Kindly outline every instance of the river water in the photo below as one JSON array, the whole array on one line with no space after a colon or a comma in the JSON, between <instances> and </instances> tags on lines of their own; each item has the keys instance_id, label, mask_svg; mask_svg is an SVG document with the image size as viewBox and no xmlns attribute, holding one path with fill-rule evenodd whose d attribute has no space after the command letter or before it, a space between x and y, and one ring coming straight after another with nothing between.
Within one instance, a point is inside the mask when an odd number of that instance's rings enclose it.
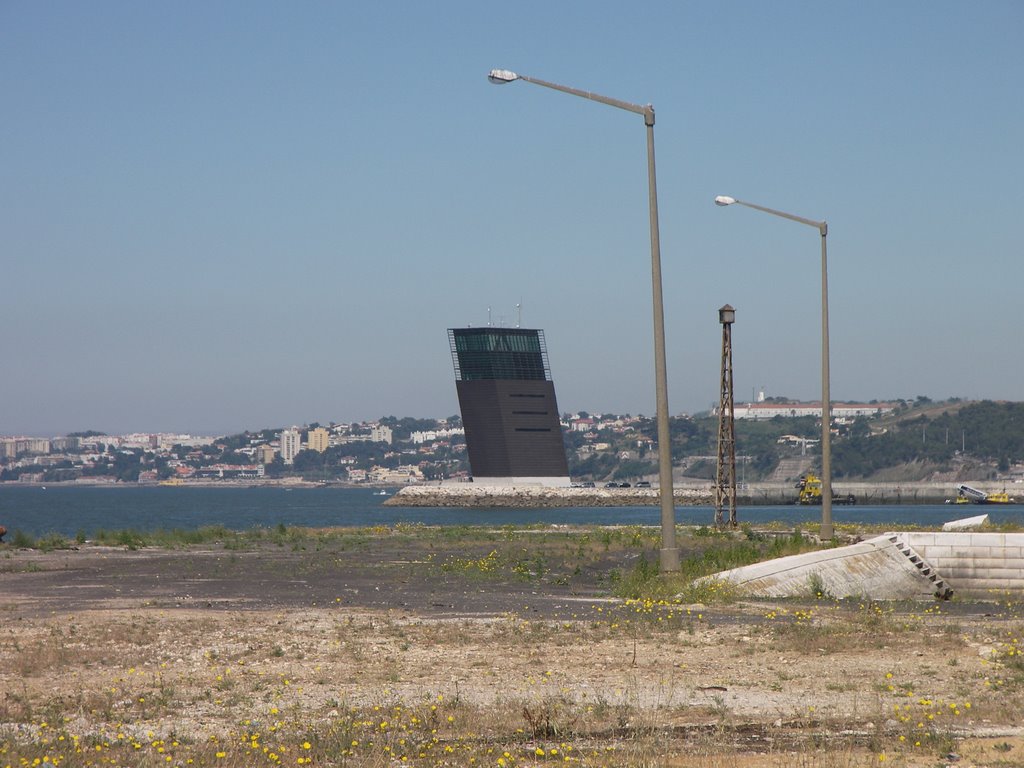
<instances>
[{"instance_id":1,"label":"river water","mask_svg":"<svg viewBox=\"0 0 1024 768\"><path fill-rule=\"evenodd\" d=\"M536 509L402 508L381 505L385 498L368 489L351 488L203 487L119 487L1 486L0 491L0 525L36 536L54 532L70 538L80 533L90 536L100 529L145 531L178 529L189 530L216 523L237 531L259 526L357 527L411 523L430 525L524 525L537 524L660 525L659 506L587 507ZM861 523L897 527L909 525L937 526L948 520L988 512L994 522L1024 522L1024 506L994 507L907 504L897 505L833 507L833 520L838 523ZM738 508L739 523L760 524L777 521L793 526L820 520L820 508L785 506L747 506ZM714 509L706 506L676 508L679 524L714 524Z\"/></svg>"}]
</instances>

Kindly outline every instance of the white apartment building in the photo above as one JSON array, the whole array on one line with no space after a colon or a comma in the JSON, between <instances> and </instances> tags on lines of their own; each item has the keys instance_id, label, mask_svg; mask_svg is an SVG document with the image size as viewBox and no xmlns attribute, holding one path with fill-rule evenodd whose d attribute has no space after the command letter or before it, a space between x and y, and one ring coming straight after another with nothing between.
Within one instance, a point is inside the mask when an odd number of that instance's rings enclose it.
<instances>
[{"instance_id":1,"label":"white apartment building","mask_svg":"<svg viewBox=\"0 0 1024 768\"><path fill-rule=\"evenodd\" d=\"M371 436L370 438L372 442L383 442L389 445L392 444L392 429L389 427L380 425L376 425L371 428Z\"/></svg>"},{"instance_id":2,"label":"white apartment building","mask_svg":"<svg viewBox=\"0 0 1024 768\"><path fill-rule=\"evenodd\" d=\"M297 428L293 427L292 429L283 430L280 435L280 454L285 464L290 465L294 463L294 458L301 449L301 434Z\"/></svg>"}]
</instances>

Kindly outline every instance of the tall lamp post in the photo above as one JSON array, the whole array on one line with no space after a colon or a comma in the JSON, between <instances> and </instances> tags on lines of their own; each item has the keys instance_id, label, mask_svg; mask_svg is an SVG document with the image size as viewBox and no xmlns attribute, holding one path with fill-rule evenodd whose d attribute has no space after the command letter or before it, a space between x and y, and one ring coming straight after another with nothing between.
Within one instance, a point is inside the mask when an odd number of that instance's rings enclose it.
<instances>
[{"instance_id":1,"label":"tall lamp post","mask_svg":"<svg viewBox=\"0 0 1024 768\"><path fill-rule=\"evenodd\" d=\"M662 546L660 552L660 565L663 572L678 571L680 567L679 556L675 536L675 513L667 388L665 338L655 164L654 135L655 113L651 104L642 106L503 70L494 69L487 76L492 83L503 84L520 80L549 88L642 115L646 126L648 178L654 329L656 401L657 429L658 435Z\"/></svg>"},{"instance_id":2,"label":"tall lamp post","mask_svg":"<svg viewBox=\"0 0 1024 768\"><path fill-rule=\"evenodd\" d=\"M751 208L813 227L819 230L821 241L821 315L822 359L821 364L822 386L822 435L821 439L822 459L822 519L820 537L823 541L833 538L831 464L830 430L831 412L829 358L828 286L827 277L827 222L813 220L759 205L743 201L727 196L719 196L715 198L716 205L725 206L736 204Z\"/></svg>"}]
</instances>

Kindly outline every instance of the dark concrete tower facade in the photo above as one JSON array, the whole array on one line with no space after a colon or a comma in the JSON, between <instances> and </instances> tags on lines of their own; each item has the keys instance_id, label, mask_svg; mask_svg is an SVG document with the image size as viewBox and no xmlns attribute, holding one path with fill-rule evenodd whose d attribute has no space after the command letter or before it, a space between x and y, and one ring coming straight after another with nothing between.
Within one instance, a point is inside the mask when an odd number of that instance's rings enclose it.
<instances>
[{"instance_id":1,"label":"dark concrete tower facade","mask_svg":"<svg viewBox=\"0 0 1024 768\"><path fill-rule=\"evenodd\" d=\"M524 484L562 486L569 484L568 470L553 382L551 378L543 332L535 329L487 327L449 329L448 334L455 371L458 396L472 472L476 483L508 485Z\"/></svg>"}]
</instances>

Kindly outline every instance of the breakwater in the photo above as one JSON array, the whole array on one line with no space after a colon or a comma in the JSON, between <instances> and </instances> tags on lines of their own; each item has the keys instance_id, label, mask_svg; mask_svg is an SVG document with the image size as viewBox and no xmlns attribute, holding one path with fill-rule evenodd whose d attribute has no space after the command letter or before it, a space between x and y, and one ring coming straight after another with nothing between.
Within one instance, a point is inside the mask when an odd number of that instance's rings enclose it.
<instances>
[{"instance_id":1,"label":"breakwater","mask_svg":"<svg viewBox=\"0 0 1024 768\"><path fill-rule=\"evenodd\" d=\"M504 487L480 485L472 483L444 483L444 484L406 486L383 503L387 506L528 509L532 508L581 507L657 506L661 503L658 488L555 488L535 486ZM852 494L859 505L939 504L956 497L956 482L911 482L899 483L838 481L833 484L833 493L843 496ZM765 506L792 504L798 493L792 482L763 482L755 484L744 484L737 492L737 504ZM714 493L710 482L678 481L674 489L675 505L680 506L699 506L714 504ZM993 483L974 483L985 491L998 490ZM1024 488L1019 496L1024 498Z\"/></svg>"},{"instance_id":2,"label":"breakwater","mask_svg":"<svg viewBox=\"0 0 1024 768\"><path fill-rule=\"evenodd\" d=\"M511 508L590 507L656 506L661 502L658 489L557 488L530 486L507 488L466 483L458 484L405 487L384 502L384 506L419 507ZM699 506L713 503L711 489L678 488L673 491L676 506Z\"/></svg>"}]
</instances>

